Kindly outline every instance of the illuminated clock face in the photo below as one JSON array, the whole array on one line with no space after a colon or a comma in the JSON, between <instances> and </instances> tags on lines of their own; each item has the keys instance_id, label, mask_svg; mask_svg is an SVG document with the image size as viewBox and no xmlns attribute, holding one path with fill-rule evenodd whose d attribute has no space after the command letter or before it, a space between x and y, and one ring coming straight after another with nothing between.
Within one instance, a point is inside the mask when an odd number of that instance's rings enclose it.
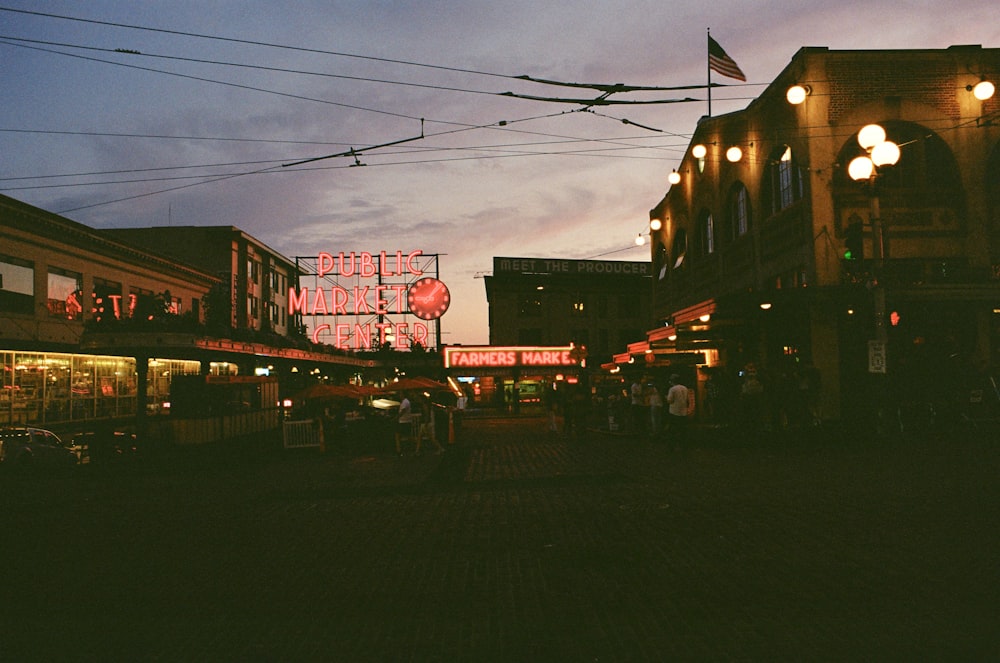
<instances>
[{"instance_id":1,"label":"illuminated clock face","mask_svg":"<svg viewBox=\"0 0 1000 663\"><path fill-rule=\"evenodd\" d=\"M443 282L434 278L420 278L409 288L407 298L410 312L420 319L429 320L440 318L447 310L450 304L450 292Z\"/></svg>"}]
</instances>

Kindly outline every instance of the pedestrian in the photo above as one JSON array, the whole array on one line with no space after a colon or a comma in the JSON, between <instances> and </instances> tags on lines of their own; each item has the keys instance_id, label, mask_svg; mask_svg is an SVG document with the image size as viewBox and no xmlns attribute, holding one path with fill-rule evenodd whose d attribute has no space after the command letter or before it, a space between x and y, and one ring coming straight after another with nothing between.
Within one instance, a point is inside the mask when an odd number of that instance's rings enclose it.
<instances>
[{"instance_id":1,"label":"pedestrian","mask_svg":"<svg viewBox=\"0 0 1000 663\"><path fill-rule=\"evenodd\" d=\"M690 393L687 387L683 385L679 374L671 374L670 379L670 387L667 393L668 421L667 435L671 448L675 448L682 452L686 452L688 445L688 419Z\"/></svg>"},{"instance_id":2,"label":"pedestrian","mask_svg":"<svg viewBox=\"0 0 1000 663\"><path fill-rule=\"evenodd\" d=\"M663 422L662 415L664 402L662 395L654 382L648 382L646 388L646 397L648 402L650 415L650 427L649 436L652 441L656 441L661 435L663 428Z\"/></svg>"},{"instance_id":3,"label":"pedestrian","mask_svg":"<svg viewBox=\"0 0 1000 663\"><path fill-rule=\"evenodd\" d=\"M552 383L547 383L543 392L543 400L547 415L548 425L548 432L553 433L558 432L557 420L558 408L558 399L556 391Z\"/></svg>"},{"instance_id":4,"label":"pedestrian","mask_svg":"<svg viewBox=\"0 0 1000 663\"><path fill-rule=\"evenodd\" d=\"M644 389L641 380L637 378L630 387L631 405L631 425L633 434L639 434L643 432L647 416L646 408L644 398Z\"/></svg>"},{"instance_id":5,"label":"pedestrian","mask_svg":"<svg viewBox=\"0 0 1000 663\"><path fill-rule=\"evenodd\" d=\"M463 388L457 396L453 416L454 425L456 433L460 433L468 403L468 398Z\"/></svg>"},{"instance_id":6,"label":"pedestrian","mask_svg":"<svg viewBox=\"0 0 1000 663\"><path fill-rule=\"evenodd\" d=\"M397 456L402 456L401 442L405 439L408 440L412 439L413 435L412 427L413 423L413 418L412 405L407 393L403 392L402 397L397 410L397 423L395 435L395 447Z\"/></svg>"},{"instance_id":7,"label":"pedestrian","mask_svg":"<svg viewBox=\"0 0 1000 663\"><path fill-rule=\"evenodd\" d=\"M766 403L765 398L765 389L763 383L759 380L756 370L747 369L744 374L744 379L740 392L740 418L746 433L752 438L758 437L763 433Z\"/></svg>"},{"instance_id":8,"label":"pedestrian","mask_svg":"<svg viewBox=\"0 0 1000 663\"><path fill-rule=\"evenodd\" d=\"M425 396L419 396L418 401L420 412L419 426L415 446L415 455L419 455L422 447L422 442L426 439L430 441L435 448L435 454L438 455L444 453L444 449L437 439L434 412L434 406L429 397Z\"/></svg>"}]
</instances>

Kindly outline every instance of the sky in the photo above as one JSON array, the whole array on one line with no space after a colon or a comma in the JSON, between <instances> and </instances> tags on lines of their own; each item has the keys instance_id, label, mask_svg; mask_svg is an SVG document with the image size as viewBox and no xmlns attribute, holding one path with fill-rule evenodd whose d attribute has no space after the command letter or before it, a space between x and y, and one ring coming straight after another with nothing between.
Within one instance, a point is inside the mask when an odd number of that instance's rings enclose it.
<instances>
[{"instance_id":1,"label":"sky","mask_svg":"<svg viewBox=\"0 0 1000 663\"><path fill-rule=\"evenodd\" d=\"M941 48L964 43L1000 48L996 4L987 0L882 2L787 0L697 2L657 0L336 0L257 2L248 0L78 1L0 0L0 193L96 228L196 225L234 225L288 258L366 251L438 253L440 276L451 292L451 307L441 320L444 344L487 344L490 336L483 274L491 273L494 256L647 261L650 248L635 246L635 236L647 232L648 214L668 190L667 175L679 164L698 121L708 110L704 88L616 93L610 99L647 103L604 106L526 99L504 94L580 100L596 99L601 91L522 80L521 75L558 82L676 88L707 83L707 29L746 73L746 84L713 73L712 114L718 115L746 108L805 45L836 49ZM299 161L352 151L361 153L290 166Z\"/></svg>"}]
</instances>

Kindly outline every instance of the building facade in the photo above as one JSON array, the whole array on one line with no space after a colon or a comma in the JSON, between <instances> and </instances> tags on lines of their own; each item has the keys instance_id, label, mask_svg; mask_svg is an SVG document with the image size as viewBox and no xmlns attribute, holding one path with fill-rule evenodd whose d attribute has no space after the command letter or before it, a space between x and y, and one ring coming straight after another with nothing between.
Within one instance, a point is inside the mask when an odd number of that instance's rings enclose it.
<instances>
[{"instance_id":1,"label":"building facade","mask_svg":"<svg viewBox=\"0 0 1000 663\"><path fill-rule=\"evenodd\" d=\"M587 349L588 362L593 365L610 360L614 349L642 338L651 314L650 263L642 262L495 257L492 275L484 276L489 310L490 344L501 346L567 346L571 344Z\"/></svg>"},{"instance_id":2,"label":"building facade","mask_svg":"<svg viewBox=\"0 0 1000 663\"><path fill-rule=\"evenodd\" d=\"M1000 361L1000 104L975 86L1000 76L1000 50L960 45L942 50L844 51L803 47L771 85L743 111L701 119L677 172L679 179L651 211L653 320L644 345L658 352L702 352L701 388L712 371L735 385L742 372L760 373L774 400L795 398L804 372L810 374L814 414L823 419L852 419L882 406L922 398L962 399L967 382ZM848 175L848 163L869 151L857 140L861 128L877 123L899 150L896 165L881 165L860 183ZM776 413L773 425L783 425L785 413Z\"/></svg>"},{"instance_id":3,"label":"building facade","mask_svg":"<svg viewBox=\"0 0 1000 663\"><path fill-rule=\"evenodd\" d=\"M231 328L273 332L281 336L287 336L292 328L288 302L289 287L295 284L298 276L295 263L238 228L230 226L169 226L147 228L109 229L105 233L164 256L196 266L218 277L231 295L227 323Z\"/></svg>"},{"instance_id":4,"label":"building facade","mask_svg":"<svg viewBox=\"0 0 1000 663\"><path fill-rule=\"evenodd\" d=\"M5 196L0 200L0 424L35 424L70 433L102 425L140 425L145 418L168 414L172 382L179 376L202 376L220 391L239 388L245 391L258 373L269 374L289 394L325 374L343 378L375 365L372 360L322 350L299 337L289 324L287 309L288 286L294 279L294 264L236 228L137 229L128 231L100 231ZM266 404L276 414L276 401Z\"/></svg>"}]
</instances>

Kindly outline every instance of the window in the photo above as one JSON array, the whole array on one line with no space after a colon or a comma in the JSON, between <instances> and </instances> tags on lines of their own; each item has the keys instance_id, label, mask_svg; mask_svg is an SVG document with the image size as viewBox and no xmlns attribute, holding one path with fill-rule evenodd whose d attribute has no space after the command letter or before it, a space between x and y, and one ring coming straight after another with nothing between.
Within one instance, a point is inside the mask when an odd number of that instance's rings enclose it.
<instances>
[{"instance_id":1,"label":"window","mask_svg":"<svg viewBox=\"0 0 1000 663\"><path fill-rule=\"evenodd\" d=\"M685 229L679 227L675 234L673 242L673 250L672 252L675 257L673 267L674 269L678 269L683 265L688 246L687 241L687 234Z\"/></svg>"},{"instance_id":2,"label":"window","mask_svg":"<svg viewBox=\"0 0 1000 663\"><path fill-rule=\"evenodd\" d=\"M34 314L34 266L32 262L9 256L0 255L0 311L13 313Z\"/></svg>"},{"instance_id":3,"label":"window","mask_svg":"<svg viewBox=\"0 0 1000 663\"><path fill-rule=\"evenodd\" d=\"M521 317L540 317L542 314L542 303L538 298L532 297L527 297L522 299L519 308L519 313Z\"/></svg>"},{"instance_id":4,"label":"window","mask_svg":"<svg viewBox=\"0 0 1000 663\"><path fill-rule=\"evenodd\" d=\"M702 255L709 255L715 252L715 237L714 220L711 213L706 210L701 213L698 220L697 229L698 252Z\"/></svg>"},{"instance_id":5,"label":"window","mask_svg":"<svg viewBox=\"0 0 1000 663\"><path fill-rule=\"evenodd\" d=\"M252 259L248 259L247 268L249 278L252 283L259 284L261 279L261 263L251 258Z\"/></svg>"},{"instance_id":6,"label":"window","mask_svg":"<svg viewBox=\"0 0 1000 663\"><path fill-rule=\"evenodd\" d=\"M669 271L669 257L665 247L661 244L659 244L656 251L653 265L657 275L657 279L661 281L667 278Z\"/></svg>"},{"instance_id":7,"label":"window","mask_svg":"<svg viewBox=\"0 0 1000 663\"><path fill-rule=\"evenodd\" d=\"M742 184L738 184L733 194L731 201L730 216L732 227L732 238L735 239L746 235L750 229L750 212L749 193L746 187Z\"/></svg>"},{"instance_id":8,"label":"window","mask_svg":"<svg viewBox=\"0 0 1000 663\"><path fill-rule=\"evenodd\" d=\"M137 287L131 287L127 311L129 317L140 319L152 320L156 315L156 307L155 296L152 290L145 289Z\"/></svg>"},{"instance_id":9,"label":"window","mask_svg":"<svg viewBox=\"0 0 1000 663\"><path fill-rule=\"evenodd\" d=\"M47 304L50 316L73 320L81 320L83 308L82 297L82 275L77 273L50 266L48 274L48 291Z\"/></svg>"},{"instance_id":10,"label":"window","mask_svg":"<svg viewBox=\"0 0 1000 663\"><path fill-rule=\"evenodd\" d=\"M777 213L787 208L804 197L804 186L803 177L793 157L791 147L783 146L773 154L769 169L771 208L772 213Z\"/></svg>"},{"instance_id":11,"label":"window","mask_svg":"<svg viewBox=\"0 0 1000 663\"><path fill-rule=\"evenodd\" d=\"M104 322L123 318L122 301L122 284L101 278L95 276L92 294L91 311L93 319Z\"/></svg>"}]
</instances>

